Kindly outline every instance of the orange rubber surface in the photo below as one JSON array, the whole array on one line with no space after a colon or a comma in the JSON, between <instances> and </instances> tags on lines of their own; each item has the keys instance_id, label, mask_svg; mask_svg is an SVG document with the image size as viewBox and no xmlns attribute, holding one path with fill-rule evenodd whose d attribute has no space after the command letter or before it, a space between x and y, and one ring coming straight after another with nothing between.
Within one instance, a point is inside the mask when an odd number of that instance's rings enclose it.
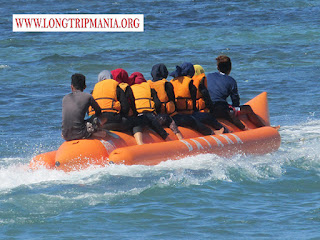
<instances>
[{"instance_id":1,"label":"orange rubber surface","mask_svg":"<svg viewBox=\"0 0 320 240\"><path fill-rule=\"evenodd\" d=\"M204 153L213 153L220 156L229 157L235 154L241 153L248 154L264 154L275 151L280 147L281 140L280 135L276 129L270 126L269 112L267 98L267 93L263 92L251 100L246 104L251 106L254 111L267 126L261 128L257 128L248 120L246 116L240 116L241 121L251 130L241 131L232 124L224 120L218 120L224 125L234 132L226 134L205 136L193 130L187 128L179 127L184 139L179 141L171 130L166 128L169 135L166 142L151 130L144 131L143 136L144 145L136 145L135 139L131 135L120 132L112 132L104 139L87 139L64 142L58 150L38 155L33 158L29 165L31 169L36 169L42 167L67 171L78 170L86 168L92 165L106 166L110 163L117 164L136 165L155 165L163 161L180 159L184 157Z\"/></svg>"}]
</instances>

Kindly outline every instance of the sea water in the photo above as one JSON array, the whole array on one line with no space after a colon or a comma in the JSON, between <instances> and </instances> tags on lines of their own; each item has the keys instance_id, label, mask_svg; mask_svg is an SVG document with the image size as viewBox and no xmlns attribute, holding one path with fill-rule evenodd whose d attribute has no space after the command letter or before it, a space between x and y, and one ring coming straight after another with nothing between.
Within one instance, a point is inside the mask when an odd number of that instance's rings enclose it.
<instances>
[{"instance_id":1,"label":"sea water","mask_svg":"<svg viewBox=\"0 0 320 240\"><path fill-rule=\"evenodd\" d=\"M205 0L155 1L144 0L136 1L121 0L109 1L15 1L1 2L0 17L0 111L0 239L320 239L320 122L319 111L320 41L320 2L300 0L260 1L209 1ZM61 101L63 96L70 92L70 76L77 71L87 76L87 93L92 90L100 71L123 68L130 73L140 71L149 80L152 64L165 63L171 72L184 61L202 65L207 73L216 71L215 58L221 54L230 56L233 64L231 75L237 80L242 104L264 91L268 91L271 125L281 125L280 133L282 140L280 149L276 152L260 156L237 155L231 158L222 158L210 153L177 161L168 161L155 166L112 166L67 173L43 169L32 172L26 168L32 157L40 153L56 150L63 141L61 137ZM12 32L12 14L38 14L114 14L144 14L144 33L61 33L24 33Z\"/></svg>"}]
</instances>

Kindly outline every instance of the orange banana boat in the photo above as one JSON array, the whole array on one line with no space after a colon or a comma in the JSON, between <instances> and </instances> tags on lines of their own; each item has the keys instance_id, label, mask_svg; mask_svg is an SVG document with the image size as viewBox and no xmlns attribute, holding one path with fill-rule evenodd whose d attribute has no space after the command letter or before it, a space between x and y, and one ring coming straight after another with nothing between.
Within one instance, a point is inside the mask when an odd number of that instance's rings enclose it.
<instances>
[{"instance_id":1,"label":"orange banana boat","mask_svg":"<svg viewBox=\"0 0 320 240\"><path fill-rule=\"evenodd\" d=\"M35 156L30 163L30 168L35 169L43 167L68 171L84 169L92 165L96 165L105 166L109 164L142 165L155 165L163 161L180 159L184 157L189 156L206 153L212 153L220 156L229 157L239 153L260 155L276 151L280 146L281 139L277 129L270 127L269 111L267 97L267 93L263 92L251 100L246 104L251 106L253 110L264 122L268 126L257 128L248 120L246 116L240 116L241 121L251 130L243 131L240 130L232 124L224 120L219 121L234 132L225 134L205 136L193 130L187 128L179 127L184 139L179 141L169 128L165 130L170 134L165 141L154 132L148 129L143 133L144 145L136 145L135 139L130 135L125 133L112 131L105 139L84 139L64 142L57 151L48 152Z\"/></svg>"}]
</instances>

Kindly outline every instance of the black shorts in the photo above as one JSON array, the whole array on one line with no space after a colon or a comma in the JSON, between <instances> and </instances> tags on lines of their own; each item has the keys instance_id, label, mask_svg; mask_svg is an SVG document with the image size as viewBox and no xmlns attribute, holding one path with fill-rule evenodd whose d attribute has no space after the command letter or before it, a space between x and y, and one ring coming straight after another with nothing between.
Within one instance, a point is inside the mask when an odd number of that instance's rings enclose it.
<instances>
[{"instance_id":1,"label":"black shorts","mask_svg":"<svg viewBox=\"0 0 320 240\"><path fill-rule=\"evenodd\" d=\"M230 115L230 111L229 104L226 102L215 102L213 105L213 110L212 114L217 118L221 118L226 119L230 121L231 119Z\"/></svg>"}]
</instances>

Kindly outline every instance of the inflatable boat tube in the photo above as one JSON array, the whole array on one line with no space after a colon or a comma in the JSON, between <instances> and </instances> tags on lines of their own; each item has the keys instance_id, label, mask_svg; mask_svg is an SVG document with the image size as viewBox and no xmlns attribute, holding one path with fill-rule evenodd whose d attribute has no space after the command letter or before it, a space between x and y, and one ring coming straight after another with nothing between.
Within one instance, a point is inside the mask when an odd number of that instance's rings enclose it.
<instances>
[{"instance_id":1,"label":"inflatable boat tube","mask_svg":"<svg viewBox=\"0 0 320 240\"><path fill-rule=\"evenodd\" d=\"M251 130L242 131L226 120L218 120L224 125L234 132L231 133L216 135L205 136L191 129L179 127L184 139L179 141L169 128L165 128L169 134L168 138L164 140L154 132L150 130L144 130L143 135L144 145L136 145L136 141L130 134L112 131L105 139L84 139L64 142L57 151L52 151L35 156L31 161L29 165L31 169L37 169L41 167L52 169L57 169L66 171L81 170L93 165L104 166L111 164L140 165L156 165L163 161L180 159L184 157L206 153L211 153L226 157L230 157L238 153L247 154L260 155L269 153L277 150L280 146L281 139L277 129L270 126L269 112L267 98L267 93L263 92L245 104L251 106L253 110L266 125L265 127L257 128L251 123L245 115L240 116L241 121Z\"/></svg>"}]
</instances>

